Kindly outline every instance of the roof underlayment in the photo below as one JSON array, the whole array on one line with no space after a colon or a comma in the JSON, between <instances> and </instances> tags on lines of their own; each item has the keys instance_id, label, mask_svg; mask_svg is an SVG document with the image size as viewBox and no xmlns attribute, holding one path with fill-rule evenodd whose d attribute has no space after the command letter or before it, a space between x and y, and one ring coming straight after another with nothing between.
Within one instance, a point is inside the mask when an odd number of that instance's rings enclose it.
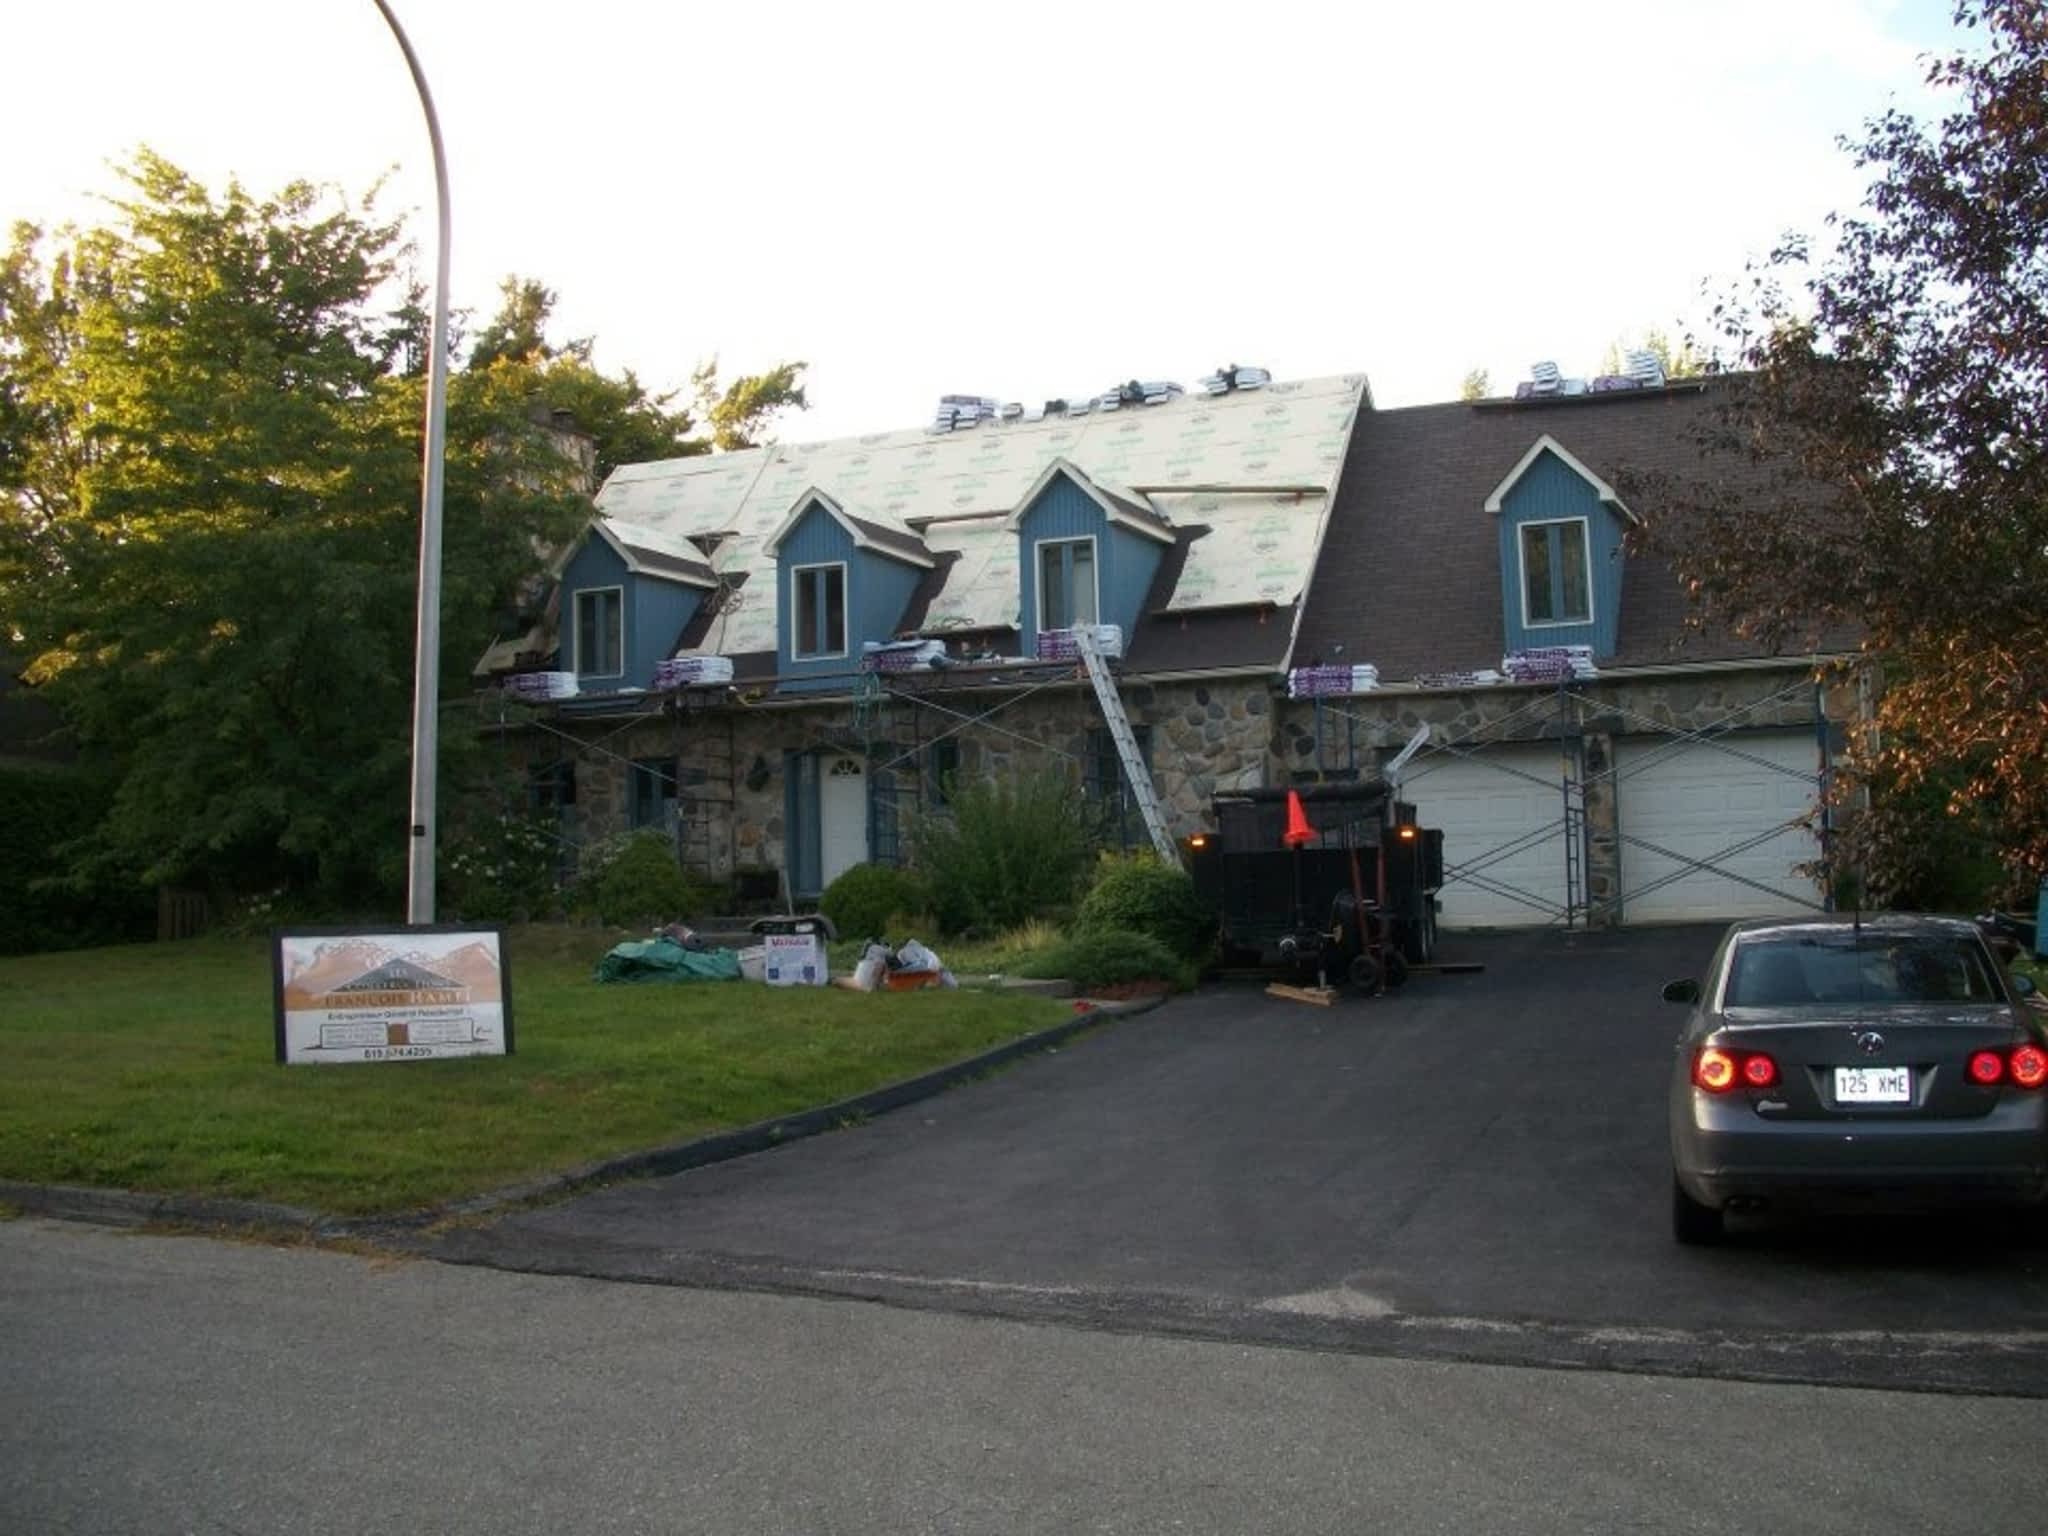
<instances>
[{"instance_id":1,"label":"roof underlayment","mask_svg":"<svg viewBox=\"0 0 2048 1536\"><path fill-rule=\"evenodd\" d=\"M614 472L596 498L601 514L677 540L725 533L709 562L722 578L746 574L697 650L728 654L773 650L776 641L775 558L765 545L809 488L824 491L851 517L922 539L933 554L957 553L923 623L926 631L1014 626L1018 622L1019 578L1016 535L990 514L1012 514L1050 462L1066 457L1106 491L1156 511L1177 527L1207 529L1189 545L1184 568L1164 607L1175 612L1296 601L1307 580L1366 382L1362 374L1280 383L1217 397L1189 396L1154 405L977 426L945 433L915 430L625 466Z\"/></svg>"}]
</instances>

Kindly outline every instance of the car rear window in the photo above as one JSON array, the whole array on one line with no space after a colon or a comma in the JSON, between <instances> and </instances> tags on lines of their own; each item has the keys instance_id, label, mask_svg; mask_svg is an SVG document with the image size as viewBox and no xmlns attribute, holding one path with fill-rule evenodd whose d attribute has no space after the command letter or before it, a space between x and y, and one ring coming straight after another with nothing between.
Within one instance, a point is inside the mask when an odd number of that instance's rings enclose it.
<instances>
[{"instance_id":1,"label":"car rear window","mask_svg":"<svg viewBox=\"0 0 2048 1536\"><path fill-rule=\"evenodd\" d=\"M1883 935L1866 931L1862 935L1783 935L1744 940L1734 949L1724 1003L1728 1007L1784 1007L1814 1004L1998 1003L2004 1000L1978 943L1960 937Z\"/></svg>"}]
</instances>

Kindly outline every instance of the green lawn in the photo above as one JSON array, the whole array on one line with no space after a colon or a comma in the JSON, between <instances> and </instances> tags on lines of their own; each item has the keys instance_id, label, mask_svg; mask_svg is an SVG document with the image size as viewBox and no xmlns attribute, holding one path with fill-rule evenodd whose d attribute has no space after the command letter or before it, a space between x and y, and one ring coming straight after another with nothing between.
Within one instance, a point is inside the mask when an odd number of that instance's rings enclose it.
<instances>
[{"instance_id":1,"label":"green lawn","mask_svg":"<svg viewBox=\"0 0 2048 1536\"><path fill-rule=\"evenodd\" d=\"M599 987L589 969L613 938L590 930L531 928L508 935L517 1053L512 1058L287 1069L275 1063L269 944L262 940L210 940L0 959L0 1178L190 1192L280 1201L351 1215L413 1208L599 1159L826 1103L944 1064L1060 1020L1067 1009L1050 1000L962 991L864 995L833 989L774 989L743 983Z\"/></svg>"}]
</instances>

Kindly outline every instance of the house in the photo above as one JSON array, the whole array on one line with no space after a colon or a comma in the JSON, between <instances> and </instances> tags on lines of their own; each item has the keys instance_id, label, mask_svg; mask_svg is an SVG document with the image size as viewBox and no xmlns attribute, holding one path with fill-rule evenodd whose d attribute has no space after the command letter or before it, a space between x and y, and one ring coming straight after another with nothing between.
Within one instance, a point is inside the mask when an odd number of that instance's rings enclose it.
<instances>
[{"instance_id":1,"label":"house","mask_svg":"<svg viewBox=\"0 0 2048 1536\"><path fill-rule=\"evenodd\" d=\"M902 857L915 814L942 807L950 784L987 774L1062 772L1140 842L1101 710L1071 662L1040 660L1040 636L1076 625L1116 626L1118 689L1174 835L1205 829L1216 792L1378 771L1429 726L1403 767L1407 797L1448 834L1444 922L1467 925L1721 917L1818 901L1798 866L1816 851L1804 820L1847 703L1815 691L1813 657L1771 657L1733 637L1689 635L1684 597L1668 569L1623 542L1639 513L1615 489L1624 469L1691 468L1708 390L1696 383L1376 411L1362 375L1275 383L1248 369L1216 376L1201 394L1139 384L1038 410L949 396L935 428L620 467L600 489L592 526L561 563L551 626L485 658L488 671L551 645L568 696L504 716L508 746L528 764L533 795L581 843L636 825L673 830L684 862L710 876L813 897L847 866ZM1503 675L1507 656L1577 645L1577 662L1534 683ZM1357 687L1296 698L1309 665L1356 668Z\"/></svg>"}]
</instances>

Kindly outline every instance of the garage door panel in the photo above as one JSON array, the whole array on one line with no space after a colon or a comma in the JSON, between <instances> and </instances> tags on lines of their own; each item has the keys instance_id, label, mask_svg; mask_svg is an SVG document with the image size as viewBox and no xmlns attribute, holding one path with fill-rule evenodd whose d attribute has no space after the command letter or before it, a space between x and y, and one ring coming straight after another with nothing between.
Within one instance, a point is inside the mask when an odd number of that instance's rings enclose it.
<instances>
[{"instance_id":1,"label":"garage door panel","mask_svg":"<svg viewBox=\"0 0 2048 1536\"><path fill-rule=\"evenodd\" d=\"M1532 926L1550 923L1566 904L1566 863L1562 825L1564 760L1558 748L1510 747L1479 750L1470 756L1426 755L1411 765L1403 782L1403 797L1416 804L1421 824L1443 829L1446 884L1440 895L1444 927Z\"/></svg>"},{"instance_id":2,"label":"garage door panel","mask_svg":"<svg viewBox=\"0 0 2048 1536\"><path fill-rule=\"evenodd\" d=\"M1711 920L1787 914L1805 909L1817 899L1814 884L1795 867L1818 856L1817 839L1799 823L1808 815L1816 794L1819 751L1810 732L1777 732L1729 737L1727 751L1702 742L1678 746L1661 737L1618 742L1616 798L1621 832L1622 909L1625 922Z\"/></svg>"}]
</instances>

